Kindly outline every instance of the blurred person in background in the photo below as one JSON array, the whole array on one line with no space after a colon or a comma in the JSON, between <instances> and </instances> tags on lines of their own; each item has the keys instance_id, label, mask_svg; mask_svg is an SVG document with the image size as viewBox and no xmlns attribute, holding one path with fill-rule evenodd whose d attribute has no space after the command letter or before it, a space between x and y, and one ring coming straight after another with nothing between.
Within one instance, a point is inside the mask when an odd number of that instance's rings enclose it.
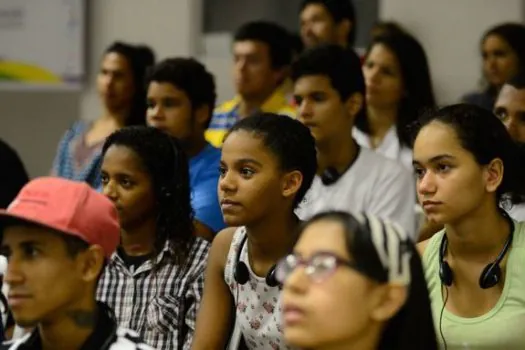
<instances>
[{"instance_id":1,"label":"blurred person in background","mask_svg":"<svg viewBox=\"0 0 525 350\"><path fill-rule=\"evenodd\" d=\"M356 32L356 18L354 5L351 0L303 0L300 5L299 11L300 29L301 37L306 48L310 48L320 44L336 44L345 47L353 47L355 42Z\"/></svg>"},{"instance_id":2,"label":"blurred person in background","mask_svg":"<svg viewBox=\"0 0 525 350\"><path fill-rule=\"evenodd\" d=\"M150 70L147 77L147 125L155 127L178 139L189 160L189 166L191 201L195 216L196 234L210 241L214 238L215 234L225 227L218 199L217 188L219 177L220 150L214 147L207 142L204 134L210 123L216 99L216 94L214 78L204 65L192 58L170 58L161 62Z\"/></svg>"},{"instance_id":3,"label":"blurred person in background","mask_svg":"<svg viewBox=\"0 0 525 350\"><path fill-rule=\"evenodd\" d=\"M480 45L480 49L483 62L482 69L483 77L482 90L467 94L461 99L465 102L477 105L492 111L494 107L494 103L498 93L503 84L510 79L517 73L524 70L525 66L525 26L518 23L505 23L496 26L490 29L484 34Z\"/></svg>"},{"instance_id":4,"label":"blurred person in background","mask_svg":"<svg viewBox=\"0 0 525 350\"><path fill-rule=\"evenodd\" d=\"M364 147L369 148L388 158L398 161L412 172L412 148L408 126L416 120L422 111L435 106L435 102L429 66L425 52L420 43L413 37L407 34L391 34L389 35L376 37L368 49L364 61L363 69L366 85L366 103L367 113L357 117L353 131L353 135L357 143Z\"/></svg>"},{"instance_id":5,"label":"blurred person in background","mask_svg":"<svg viewBox=\"0 0 525 350\"><path fill-rule=\"evenodd\" d=\"M258 112L274 113L291 117L295 117L295 110L291 104L284 85L288 76L293 53L290 35L286 29L274 23L265 21L253 21L241 26L234 35L232 50L233 54L233 79L237 95L231 100L225 102L216 108L210 124L205 137L213 146L220 147L227 132L237 121Z\"/></svg>"},{"instance_id":6,"label":"blurred person in background","mask_svg":"<svg viewBox=\"0 0 525 350\"><path fill-rule=\"evenodd\" d=\"M86 182L96 189L101 190L100 166L101 158L101 149L106 137L116 130L128 125L145 124L145 86L144 82L146 69L154 63L155 59L153 51L148 46L136 46L121 42L115 42L107 48L101 60L96 82L103 109L102 113L94 122L77 121L65 134L59 143L57 153L54 160L51 175Z\"/></svg>"},{"instance_id":7,"label":"blurred person in background","mask_svg":"<svg viewBox=\"0 0 525 350\"><path fill-rule=\"evenodd\" d=\"M502 86L497 99L495 103L494 112L505 126L512 138L522 150L525 150L525 72L520 72ZM520 221L525 221L525 204L515 204L506 208L513 219Z\"/></svg>"}]
</instances>

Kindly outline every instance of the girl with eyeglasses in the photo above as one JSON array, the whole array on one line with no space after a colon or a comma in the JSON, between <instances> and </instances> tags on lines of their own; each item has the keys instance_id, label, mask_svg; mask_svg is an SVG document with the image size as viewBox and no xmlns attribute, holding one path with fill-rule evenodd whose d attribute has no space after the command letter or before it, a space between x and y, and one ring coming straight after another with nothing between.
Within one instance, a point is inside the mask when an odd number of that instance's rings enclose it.
<instances>
[{"instance_id":1,"label":"girl with eyeglasses","mask_svg":"<svg viewBox=\"0 0 525 350\"><path fill-rule=\"evenodd\" d=\"M308 128L292 118L268 113L259 113L253 116L245 118L234 125L225 138L222 150L218 191L224 220L231 228L221 231L213 241L206 274L203 300L198 314L196 332L192 349L224 349L229 340L229 349L237 348L237 335L242 335L241 346L250 349L289 349L283 339L281 318L280 287L275 278L275 264L290 252L295 244L299 220L294 213L294 208L300 203L311 184L317 169L315 142ZM232 338L229 332L233 323L235 327Z\"/></svg>"},{"instance_id":2,"label":"girl with eyeglasses","mask_svg":"<svg viewBox=\"0 0 525 350\"><path fill-rule=\"evenodd\" d=\"M282 303L285 341L290 345L303 349L319 350L324 349L346 349L433 350L437 347L428 294L419 257L412 242L408 238L406 233L397 225L382 221L373 216L362 215L354 216L344 212L332 211L319 214L310 219L301 229L299 239L292 254L281 260L276 269L277 279L283 283Z\"/></svg>"}]
</instances>

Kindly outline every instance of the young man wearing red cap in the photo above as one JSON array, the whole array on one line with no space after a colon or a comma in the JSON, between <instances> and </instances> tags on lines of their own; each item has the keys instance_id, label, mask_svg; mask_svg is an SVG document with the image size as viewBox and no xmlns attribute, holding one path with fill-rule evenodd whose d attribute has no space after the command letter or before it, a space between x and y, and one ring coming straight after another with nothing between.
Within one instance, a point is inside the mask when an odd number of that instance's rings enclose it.
<instances>
[{"instance_id":1,"label":"young man wearing red cap","mask_svg":"<svg viewBox=\"0 0 525 350\"><path fill-rule=\"evenodd\" d=\"M114 350L153 349L143 343L135 332L119 328L116 323L111 310L105 305L94 300L97 283L105 264L119 245L120 233L116 209L106 197L90 188L87 184L58 178L45 177L36 179L27 184L7 209L0 211L0 222L2 233L2 253L9 259L4 281L9 287L8 302L18 326L35 329L19 339L0 345L0 350L14 349L73 350L95 349Z\"/></svg>"}]
</instances>

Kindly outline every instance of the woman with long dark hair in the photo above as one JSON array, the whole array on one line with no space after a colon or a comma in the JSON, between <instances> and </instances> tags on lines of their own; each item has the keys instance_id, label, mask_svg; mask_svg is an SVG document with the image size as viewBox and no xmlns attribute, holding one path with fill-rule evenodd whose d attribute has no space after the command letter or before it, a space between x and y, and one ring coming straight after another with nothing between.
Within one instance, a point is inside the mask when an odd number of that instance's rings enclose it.
<instances>
[{"instance_id":1,"label":"woman with long dark hair","mask_svg":"<svg viewBox=\"0 0 525 350\"><path fill-rule=\"evenodd\" d=\"M65 133L59 144L52 168L52 175L86 182L96 189L101 189L100 167L102 146L107 136L124 126L145 124L146 101L145 76L147 68L153 65L155 60L153 51L148 46L136 46L120 42L115 42L106 49L102 58L97 78L97 88L103 107L101 115L94 122L78 121Z\"/></svg>"},{"instance_id":2,"label":"woman with long dark hair","mask_svg":"<svg viewBox=\"0 0 525 350\"><path fill-rule=\"evenodd\" d=\"M429 299L420 259L413 244L401 227L381 220L371 215L353 215L343 212L331 211L318 214L309 220L301 229L298 241L293 252L279 263L276 270L276 276L284 285L282 299L285 340L291 345L303 349L344 349L435 350L437 346Z\"/></svg>"},{"instance_id":3,"label":"woman with long dark hair","mask_svg":"<svg viewBox=\"0 0 525 350\"><path fill-rule=\"evenodd\" d=\"M412 157L410 136L406 128L416 120L421 111L435 106L435 102L429 66L425 52L421 44L411 35L404 33L393 33L388 35L375 37L366 54L363 67L363 72L366 84L366 103L367 111L366 115L360 116L356 119L353 135L355 139L361 146L373 149L386 157L399 161L410 170L412 166Z\"/></svg>"},{"instance_id":4,"label":"woman with long dark hair","mask_svg":"<svg viewBox=\"0 0 525 350\"><path fill-rule=\"evenodd\" d=\"M121 244L109 262L99 282L97 298L106 303L114 310L119 323L139 332L148 344L159 350L172 350L186 348L191 344L195 327L195 315L200 303L209 246L207 242L194 236L193 212L190 202L189 172L187 158L176 140L158 129L139 126L122 128L110 135L102 148L103 159L101 176L104 194L114 202L118 211L121 230Z\"/></svg>"},{"instance_id":5,"label":"woman with long dark hair","mask_svg":"<svg viewBox=\"0 0 525 350\"><path fill-rule=\"evenodd\" d=\"M522 202L525 194L525 164L523 155L499 119L488 110L474 105L460 104L446 107L428 113L422 118L416 131L414 147L414 167L417 178L417 192L419 200L429 221L445 227L419 246L432 303L434 321L442 347L450 349L525 349L525 292L525 224L511 219L505 211L510 205Z\"/></svg>"}]
</instances>

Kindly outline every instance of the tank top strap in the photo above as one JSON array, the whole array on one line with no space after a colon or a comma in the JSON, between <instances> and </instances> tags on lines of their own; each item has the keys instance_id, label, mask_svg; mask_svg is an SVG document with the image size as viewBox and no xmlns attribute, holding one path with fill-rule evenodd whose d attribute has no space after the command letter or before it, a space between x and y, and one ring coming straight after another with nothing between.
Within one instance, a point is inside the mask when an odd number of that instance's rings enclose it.
<instances>
[{"instance_id":1,"label":"tank top strap","mask_svg":"<svg viewBox=\"0 0 525 350\"><path fill-rule=\"evenodd\" d=\"M234 274L235 268L237 262L236 260L238 253L239 249L244 248L241 246L244 240L246 233L245 227L238 227L234 233L230 246L224 270L224 277L225 281L229 287L231 292L235 295L236 283L234 278Z\"/></svg>"}]
</instances>

